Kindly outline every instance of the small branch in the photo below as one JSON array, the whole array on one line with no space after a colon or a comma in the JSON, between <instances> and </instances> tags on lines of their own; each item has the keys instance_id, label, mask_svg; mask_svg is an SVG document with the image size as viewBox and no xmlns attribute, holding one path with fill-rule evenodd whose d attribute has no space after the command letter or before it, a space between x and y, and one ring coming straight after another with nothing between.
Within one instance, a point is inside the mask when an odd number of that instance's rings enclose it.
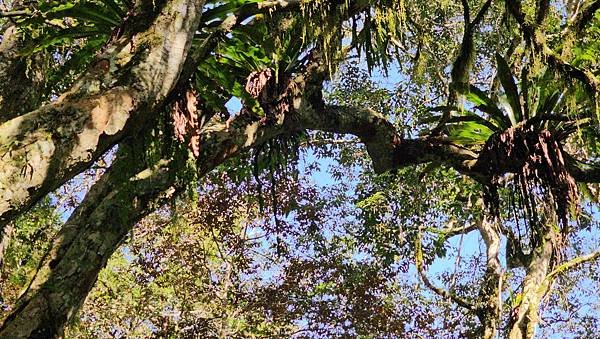
<instances>
[{"instance_id":1,"label":"small branch","mask_svg":"<svg viewBox=\"0 0 600 339\"><path fill-rule=\"evenodd\" d=\"M302 146L314 146L335 145L354 145L360 143L360 140L356 139L310 139L312 140L307 140L307 141L300 144Z\"/></svg>"},{"instance_id":2,"label":"small branch","mask_svg":"<svg viewBox=\"0 0 600 339\"><path fill-rule=\"evenodd\" d=\"M431 228L427 228L426 231L440 235L443 235L447 237L445 238L450 238L459 235L467 234L476 229L477 229L478 225L474 223L470 224L471 225L460 227L456 227L444 229Z\"/></svg>"},{"instance_id":3,"label":"small branch","mask_svg":"<svg viewBox=\"0 0 600 339\"><path fill-rule=\"evenodd\" d=\"M30 11L22 10L15 10L13 11L0 11L0 17L11 18L15 17L28 16L26 17L32 16L32 13Z\"/></svg>"},{"instance_id":4,"label":"small branch","mask_svg":"<svg viewBox=\"0 0 600 339\"><path fill-rule=\"evenodd\" d=\"M582 10L578 12L575 16L571 18L570 22L566 28L567 32L571 31L577 35L581 33L584 29L587 24L591 21L594 16L596 11L600 10L600 0L596 0L587 3Z\"/></svg>"},{"instance_id":5,"label":"small branch","mask_svg":"<svg viewBox=\"0 0 600 339\"><path fill-rule=\"evenodd\" d=\"M469 28L470 24L470 10L469 5L467 0L461 0L461 2L463 9L463 13L465 29L466 30Z\"/></svg>"},{"instance_id":6,"label":"small branch","mask_svg":"<svg viewBox=\"0 0 600 339\"><path fill-rule=\"evenodd\" d=\"M456 295L455 295L444 289L436 286L432 284L426 275L423 269L423 257L421 240L420 231L419 232L417 238L415 241L415 262L418 273L422 280L425 285L431 290L443 298L451 300L460 306L469 310L474 311L477 309L473 304L466 300Z\"/></svg>"},{"instance_id":7,"label":"small branch","mask_svg":"<svg viewBox=\"0 0 600 339\"><path fill-rule=\"evenodd\" d=\"M562 264L555 269L547 275L545 279L545 283L547 283L555 278L557 275L565 273L569 270L573 269L582 264L587 262L596 260L596 259L600 258L600 250L595 251L589 254L577 257L569 261Z\"/></svg>"},{"instance_id":8,"label":"small branch","mask_svg":"<svg viewBox=\"0 0 600 339\"><path fill-rule=\"evenodd\" d=\"M491 4L492 0L487 0L482 6L475 18L471 23L471 29L475 29L481 22L482 21L485 14L489 8Z\"/></svg>"}]
</instances>

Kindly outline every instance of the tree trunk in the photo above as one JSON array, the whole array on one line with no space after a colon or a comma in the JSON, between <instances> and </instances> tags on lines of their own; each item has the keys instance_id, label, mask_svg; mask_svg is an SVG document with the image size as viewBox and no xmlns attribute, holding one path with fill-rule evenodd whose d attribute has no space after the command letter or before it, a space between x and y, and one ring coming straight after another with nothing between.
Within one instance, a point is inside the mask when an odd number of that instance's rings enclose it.
<instances>
[{"instance_id":1,"label":"tree trunk","mask_svg":"<svg viewBox=\"0 0 600 339\"><path fill-rule=\"evenodd\" d=\"M135 173L137 168L128 168L129 164L140 163L140 159L119 157L92 188L54 239L50 248L27 290L17 302L17 306L0 328L0 337L22 338L31 337L52 337L61 334L67 321L74 316L94 284L101 269L138 220L180 192L184 183L176 180L175 171L172 161L162 160L155 166L142 171L130 178L127 173ZM230 127L226 124L213 124L205 128L203 148L198 163L199 177L204 175L225 160L266 141L283 132L281 126L263 126L260 121L247 123L243 117L233 121ZM132 152L139 152L138 146Z\"/></svg>"},{"instance_id":2,"label":"tree trunk","mask_svg":"<svg viewBox=\"0 0 600 339\"><path fill-rule=\"evenodd\" d=\"M558 240L561 236L554 225L544 225L545 233L540 244L534 250L526 269L526 274L523 284L520 302L513 308L512 313L514 317L510 322L511 326L509 336L511 339L534 338L536 328L539 323L539 307L542 299L550 290L551 283L545 280L551 268L554 253L558 248Z\"/></svg>"},{"instance_id":3,"label":"tree trunk","mask_svg":"<svg viewBox=\"0 0 600 339\"><path fill-rule=\"evenodd\" d=\"M487 268L484 276L484 280L479 293L479 302L476 308L476 312L479 319L482 324L482 337L486 339L496 338L502 304L501 296L503 279L504 279L503 271L499 260L500 240L500 218L487 210L479 229L486 246L487 262Z\"/></svg>"},{"instance_id":4,"label":"tree trunk","mask_svg":"<svg viewBox=\"0 0 600 339\"><path fill-rule=\"evenodd\" d=\"M146 27L143 32L127 32L121 37L115 38L95 60L89 70L66 92L55 102L43 106L36 110L12 119L0 125L0 229L41 198L86 168L99 156L119 141L128 129L143 129L145 124L161 105L176 83L189 49L202 12L203 0L172 0L167 2L155 17L135 17L139 24L131 27Z\"/></svg>"},{"instance_id":5,"label":"tree trunk","mask_svg":"<svg viewBox=\"0 0 600 339\"><path fill-rule=\"evenodd\" d=\"M126 174L132 171L129 164L134 163L130 157L120 157L111 168L93 187L83 201L57 235L50 250L45 256L26 292L20 297L14 311L7 319L0 330L0 337L9 337L24 338L30 337L47 338L60 335L67 320L77 311L95 282L98 273L137 221L175 193L175 188L170 185L173 181L172 169L168 161L161 161L155 166L130 177Z\"/></svg>"}]
</instances>

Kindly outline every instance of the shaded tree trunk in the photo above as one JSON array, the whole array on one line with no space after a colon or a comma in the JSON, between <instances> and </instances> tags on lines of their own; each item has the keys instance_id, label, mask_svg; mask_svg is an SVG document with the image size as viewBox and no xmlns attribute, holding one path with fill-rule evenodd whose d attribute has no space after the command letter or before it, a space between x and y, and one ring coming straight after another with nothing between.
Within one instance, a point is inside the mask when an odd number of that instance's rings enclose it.
<instances>
[{"instance_id":1,"label":"shaded tree trunk","mask_svg":"<svg viewBox=\"0 0 600 339\"><path fill-rule=\"evenodd\" d=\"M125 156L116 160L114 165L93 187L54 239L51 249L45 256L27 290L19 299L14 311L7 319L0 330L0 337L15 337L19 338L34 337L48 338L60 335L67 320L77 311L95 282L99 271L125 237L134 223L165 200L175 193L175 189L170 185L171 179L169 162L161 161L155 166L142 171L133 176L128 175L133 169L130 164L135 162L129 157Z\"/></svg>"},{"instance_id":2,"label":"shaded tree trunk","mask_svg":"<svg viewBox=\"0 0 600 339\"><path fill-rule=\"evenodd\" d=\"M41 103L40 93L44 86L45 81L42 66L44 63L41 56L31 56L31 61L28 66L27 58L21 55L24 43L24 40L15 24L11 20L5 25L0 46L0 124L28 112L38 108ZM13 8L19 7L23 1L17 1L13 2Z\"/></svg>"},{"instance_id":3,"label":"shaded tree trunk","mask_svg":"<svg viewBox=\"0 0 600 339\"><path fill-rule=\"evenodd\" d=\"M96 281L99 272L130 231L137 221L167 201L172 199L183 189L184 183L176 179L176 167L171 160L162 160L152 167L142 170L131 165L141 163L139 158L132 157L131 153L139 152L138 146L127 156L120 156L93 186L84 199L54 239L52 245L39 267L29 287L17 302L17 306L0 328L0 337L24 338L29 337L52 337L61 334L67 321L74 316ZM241 152L264 142L283 132L281 126L263 126L259 121L247 123L244 118L232 121L231 127L224 124L214 124L206 128L205 144L212 147L203 147L198 167L200 177L225 160ZM128 147L127 143L120 148Z\"/></svg>"}]
</instances>

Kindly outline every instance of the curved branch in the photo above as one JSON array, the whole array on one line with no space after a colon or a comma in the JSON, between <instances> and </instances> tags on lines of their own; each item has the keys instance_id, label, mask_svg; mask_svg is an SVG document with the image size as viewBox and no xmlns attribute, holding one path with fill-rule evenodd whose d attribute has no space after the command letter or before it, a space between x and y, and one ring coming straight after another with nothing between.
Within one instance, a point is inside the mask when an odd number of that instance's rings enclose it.
<instances>
[{"instance_id":1,"label":"curved branch","mask_svg":"<svg viewBox=\"0 0 600 339\"><path fill-rule=\"evenodd\" d=\"M9 18L27 16L31 16L32 14L30 11L26 10L13 10L11 11L0 11L0 17Z\"/></svg>"},{"instance_id":2,"label":"curved branch","mask_svg":"<svg viewBox=\"0 0 600 339\"><path fill-rule=\"evenodd\" d=\"M600 250L595 251L586 255L580 256L563 263L556 268L545 277L544 283L547 284L559 275L565 273L570 270L575 268L580 265L584 264L584 263L596 260L600 257Z\"/></svg>"},{"instance_id":3,"label":"curved branch","mask_svg":"<svg viewBox=\"0 0 600 339\"><path fill-rule=\"evenodd\" d=\"M454 144L442 138L403 139L399 136L395 127L382 115L370 109L345 106L326 105L320 110L315 110L314 105L299 111L293 119L297 121L296 128L318 130L337 133L346 133L356 135L365 145L372 160L375 171L379 173L407 166L430 162L435 162L449 165L463 173L478 178L479 175L471 170L477 158L477 154L469 150Z\"/></svg>"},{"instance_id":4,"label":"curved branch","mask_svg":"<svg viewBox=\"0 0 600 339\"><path fill-rule=\"evenodd\" d=\"M200 19L203 0L172 0L156 18L136 18L144 23L145 31L128 33L110 43L102 54L97 57L92 66L76 83L55 102L8 121L0 125L0 228L28 208L41 197L53 190L87 167L102 154L119 141L128 129L142 128L148 119L163 102L177 81Z\"/></svg>"},{"instance_id":5,"label":"curved branch","mask_svg":"<svg viewBox=\"0 0 600 339\"><path fill-rule=\"evenodd\" d=\"M595 0L586 3L581 11L580 11L573 17L568 21L570 21L566 28L568 33L566 34L570 34L574 33L576 37L582 32L587 24L592 20L594 16L596 11L600 10L600 0Z\"/></svg>"},{"instance_id":6,"label":"curved branch","mask_svg":"<svg viewBox=\"0 0 600 339\"><path fill-rule=\"evenodd\" d=\"M421 238L420 233L415 240L415 262L418 273L425 285L431 290L443 298L451 300L460 306L469 310L473 311L477 310L476 309L475 305L464 299L442 288L433 285L426 275L423 268L423 258Z\"/></svg>"}]
</instances>

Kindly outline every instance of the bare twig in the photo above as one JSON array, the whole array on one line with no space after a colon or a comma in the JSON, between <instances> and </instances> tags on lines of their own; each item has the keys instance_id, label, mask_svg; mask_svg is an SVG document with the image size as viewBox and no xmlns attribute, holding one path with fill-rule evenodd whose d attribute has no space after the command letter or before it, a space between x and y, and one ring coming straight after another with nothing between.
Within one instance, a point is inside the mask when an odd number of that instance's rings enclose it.
<instances>
[{"instance_id":1,"label":"bare twig","mask_svg":"<svg viewBox=\"0 0 600 339\"><path fill-rule=\"evenodd\" d=\"M473 311L477 310L476 309L475 305L464 299L442 288L433 285L426 275L423 268L423 255L422 250L421 235L420 230L415 241L415 262L418 273L422 280L425 285L431 290L443 298L451 300L460 306L469 310Z\"/></svg>"},{"instance_id":2,"label":"bare twig","mask_svg":"<svg viewBox=\"0 0 600 339\"><path fill-rule=\"evenodd\" d=\"M10 18L17 17L28 16L26 17L32 16L32 13L30 11L24 10L14 10L12 11L0 11L0 17Z\"/></svg>"}]
</instances>

